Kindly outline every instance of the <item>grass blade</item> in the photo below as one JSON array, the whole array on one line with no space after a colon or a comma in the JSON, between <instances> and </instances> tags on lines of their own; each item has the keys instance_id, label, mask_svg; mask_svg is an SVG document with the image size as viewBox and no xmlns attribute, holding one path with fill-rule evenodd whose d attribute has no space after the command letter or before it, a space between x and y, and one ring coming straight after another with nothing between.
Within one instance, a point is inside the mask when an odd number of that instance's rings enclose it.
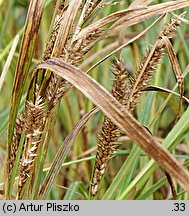
<instances>
[{"instance_id":1,"label":"grass blade","mask_svg":"<svg viewBox=\"0 0 189 216\"><path fill-rule=\"evenodd\" d=\"M180 93L181 100L179 101L182 102L182 98L184 94L184 80L181 69L179 63L179 62L174 51L173 45L171 43L168 37L163 37L168 53L169 57L174 73L177 80Z\"/></svg>"},{"instance_id":2,"label":"grass blade","mask_svg":"<svg viewBox=\"0 0 189 216\"><path fill-rule=\"evenodd\" d=\"M169 94L171 94L180 98L181 96L176 92L172 90L169 90L169 89L157 86L148 86L142 91L153 91L162 92L168 95ZM184 102L185 102L189 103L189 99L183 96L182 98Z\"/></svg>"},{"instance_id":3,"label":"grass blade","mask_svg":"<svg viewBox=\"0 0 189 216\"><path fill-rule=\"evenodd\" d=\"M0 92L3 85L4 80L7 73L10 65L11 63L11 61L15 52L19 39L19 37L20 36L16 35L14 40L10 51L6 62L2 72L1 74L0 81Z\"/></svg>"}]
</instances>

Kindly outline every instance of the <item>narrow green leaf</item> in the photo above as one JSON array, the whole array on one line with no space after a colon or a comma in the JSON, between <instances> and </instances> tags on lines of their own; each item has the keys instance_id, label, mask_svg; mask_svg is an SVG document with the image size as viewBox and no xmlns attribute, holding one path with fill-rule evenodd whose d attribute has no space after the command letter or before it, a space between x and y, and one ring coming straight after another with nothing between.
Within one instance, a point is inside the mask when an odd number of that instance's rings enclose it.
<instances>
[{"instance_id":1,"label":"narrow green leaf","mask_svg":"<svg viewBox=\"0 0 189 216\"><path fill-rule=\"evenodd\" d=\"M64 200L73 200L79 197L80 196L81 196L78 191L79 191L79 189L81 186L81 182L74 182L70 184L69 188L68 188L66 193L64 197Z\"/></svg>"}]
</instances>

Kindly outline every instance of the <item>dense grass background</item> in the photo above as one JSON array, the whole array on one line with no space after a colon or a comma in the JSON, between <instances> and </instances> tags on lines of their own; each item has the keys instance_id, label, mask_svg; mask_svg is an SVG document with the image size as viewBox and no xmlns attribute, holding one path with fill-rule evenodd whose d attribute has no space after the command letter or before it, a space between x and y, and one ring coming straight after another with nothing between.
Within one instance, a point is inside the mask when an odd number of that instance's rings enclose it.
<instances>
[{"instance_id":1,"label":"dense grass background","mask_svg":"<svg viewBox=\"0 0 189 216\"><path fill-rule=\"evenodd\" d=\"M159 167L152 171L155 166L151 160L144 152L139 150L130 138L124 133L120 139L121 141L119 147L114 154L104 178L100 186L96 199L171 199L172 195L164 173ZM186 101L183 102L181 113L182 118L177 122L178 109L180 96L170 95L164 92L158 92L150 91L144 92L133 112L134 117L150 130L152 134L167 146L177 158L181 164L189 165L189 142L188 105ZM60 171L53 184L52 190L46 198L51 199L89 199L88 190L89 189L96 151L96 147L103 119L103 113L99 112L90 118L90 119L74 141L72 146ZM11 0L9 1L0 1L0 71L4 70L3 69L13 41L15 36L19 34L20 38L2 87L0 91L0 182L4 182L4 173L6 152L7 132L7 125L16 66L19 53L19 49L28 7L28 1L24 0ZM59 148L66 136L73 128L84 114L90 111L95 106L81 92L73 88L61 101L55 125L49 145L47 156L45 161L43 177L45 176ZM172 15L168 14L162 21L148 31L144 36L122 49L122 57L126 63L127 69L132 77L141 58L147 49L156 41L156 37L164 23L169 21ZM55 5L55 1L46 1L36 45L33 55L28 77L23 87L23 91L20 110L24 108L24 103L29 83L29 79L35 66L42 61L42 58L49 35L49 31L53 15ZM188 23L183 22L176 33L171 40L172 42L184 76L184 96L189 99L189 87L188 83L189 79L188 71L189 55L189 32ZM177 83L167 54L166 53L154 74L152 85L172 90ZM113 80L113 76L110 69L116 55L113 55L90 72L90 76L96 80L110 92ZM82 61L84 64L90 57L101 51L106 47L116 42L119 36L119 32L115 32L112 36L97 43L91 51L86 55ZM97 20L111 13L128 7L131 1L117 1L121 3L110 5L98 9L98 14L94 19ZM142 31L154 21L158 18L154 17L148 20L127 28L125 35L126 40L131 38ZM94 58L82 68L84 72L105 56L111 51L105 49L103 53ZM189 199L189 193L185 192L173 179L174 186L177 192L177 199ZM185 19L189 19L189 9L185 8L174 12L178 14L187 11ZM153 4L163 3L167 1L158 1L154 0ZM13 191L13 196L16 196L16 186ZM179 93L177 88L174 90Z\"/></svg>"}]
</instances>

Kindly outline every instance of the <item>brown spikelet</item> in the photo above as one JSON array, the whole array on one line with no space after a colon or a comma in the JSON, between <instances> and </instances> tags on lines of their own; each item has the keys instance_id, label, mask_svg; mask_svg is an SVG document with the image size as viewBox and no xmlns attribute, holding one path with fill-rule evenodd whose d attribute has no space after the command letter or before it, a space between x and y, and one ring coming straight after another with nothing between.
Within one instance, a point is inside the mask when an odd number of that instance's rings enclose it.
<instances>
[{"instance_id":1,"label":"brown spikelet","mask_svg":"<svg viewBox=\"0 0 189 216\"><path fill-rule=\"evenodd\" d=\"M116 59L114 63L112 73L114 74L115 78L112 89L112 94L121 104L125 106L127 102L128 97L130 89L130 81L129 74L127 74L127 73L124 61L117 59Z\"/></svg>"},{"instance_id":2,"label":"brown spikelet","mask_svg":"<svg viewBox=\"0 0 189 216\"><path fill-rule=\"evenodd\" d=\"M50 58L52 54L54 46L58 33L59 27L60 29L60 23L63 18L63 15L57 15L54 26L53 25L53 29L49 40L46 45L46 48L44 56L44 60L46 60Z\"/></svg>"},{"instance_id":3,"label":"brown spikelet","mask_svg":"<svg viewBox=\"0 0 189 216\"><path fill-rule=\"evenodd\" d=\"M42 117L44 113L44 106L42 98L37 98L37 101L34 105L33 102L27 102L27 107L28 109L26 118L27 120L25 125L26 129L26 133L28 136L32 135L35 131L36 130L41 127L42 123L43 122Z\"/></svg>"},{"instance_id":4,"label":"brown spikelet","mask_svg":"<svg viewBox=\"0 0 189 216\"><path fill-rule=\"evenodd\" d=\"M24 126L25 122L25 119L23 114L22 114L17 118L14 131L13 139L10 152L9 159L9 178L10 180L12 170L14 165L14 162L16 158L16 154L19 146L19 143L21 136Z\"/></svg>"},{"instance_id":5,"label":"brown spikelet","mask_svg":"<svg viewBox=\"0 0 189 216\"><path fill-rule=\"evenodd\" d=\"M113 6L120 5L124 4L124 1L111 1L107 2L103 2L99 4L99 8L103 8L110 5Z\"/></svg>"},{"instance_id":6,"label":"brown spikelet","mask_svg":"<svg viewBox=\"0 0 189 216\"><path fill-rule=\"evenodd\" d=\"M128 109L131 110L135 107L138 99L142 93L143 90L147 85L151 79L153 75L153 73L156 69L159 62L161 58L164 53L164 46L158 45L157 46L145 70L143 75L135 88L135 90L132 95L132 98L129 104L128 105ZM150 49L142 59L140 63L136 74L136 78L138 78L142 70L147 59L149 54L150 54L151 50ZM135 83L136 82L133 82L131 88L132 89L134 89Z\"/></svg>"},{"instance_id":7,"label":"brown spikelet","mask_svg":"<svg viewBox=\"0 0 189 216\"><path fill-rule=\"evenodd\" d=\"M43 100L40 96L37 96L35 103L31 102L27 102L26 121L25 125L26 133L26 137L23 149L22 157L20 161L19 168L18 192L18 197L16 198L20 199L22 196L22 191L27 180L29 176L29 174L33 166L35 157L37 156L37 151L39 146L40 140L40 138L42 131L44 123L44 116L45 108Z\"/></svg>"},{"instance_id":8,"label":"brown spikelet","mask_svg":"<svg viewBox=\"0 0 189 216\"><path fill-rule=\"evenodd\" d=\"M65 14L64 14L67 9L68 5L68 2L62 1L57 2L56 9L56 13L53 26L52 29L49 40L48 41L46 44L46 47L43 59L46 60L53 56L53 51L57 37L59 32L60 26ZM56 96L55 90L57 87L57 92L59 92L63 90L63 87L61 86L65 86L66 82L65 80L60 80L59 83L59 85L61 85L56 87L58 78L58 76L51 74L48 87L46 89L46 94L47 100L49 104L49 109L53 108L56 104L60 97ZM58 95L60 94L58 93L57 93Z\"/></svg>"},{"instance_id":9,"label":"brown spikelet","mask_svg":"<svg viewBox=\"0 0 189 216\"><path fill-rule=\"evenodd\" d=\"M82 27L82 26L85 22L91 15L91 14L93 11L102 0L87 0L84 5L82 11L77 25L74 33L73 40L73 42L80 31Z\"/></svg>"},{"instance_id":10,"label":"brown spikelet","mask_svg":"<svg viewBox=\"0 0 189 216\"><path fill-rule=\"evenodd\" d=\"M56 10L57 14L62 14L67 8L69 3L68 0L60 0L62 1L57 1Z\"/></svg>"},{"instance_id":11,"label":"brown spikelet","mask_svg":"<svg viewBox=\"0 0 189 216\"><path fill-rule=\"evenodd\" d=\"M165 25L162 30L159 36L160 40L163 36L172 37L172 35L175 31L176 33L177 28L181 25L182 21L182 19L185 15L185 12L181 14L175 18L171 19L171 22Z\"/></svg>"},{"instance_id":12,"label":"brown spikelet","mask_svg":"<svg viewBox=\"0 0 189 216\"><path fill-rule=\"evenodd\" d=\"M47 109L51 110L58 102L66 90L68 86L67 85L68 82L66 80L62 79L61 79L56 75L52 74L51 77L48 87L46 91L46 95L49 106L49 108Z\"/></svg>"},{"instance_id":13,"label":"brown spikelet","mask_svg":"<svg viewBox=\"0 0 189 216\"><path fill-rule=\"evenodd\" d=\"M120 131L114 123L107 117L105 117L104 120L102 127L102 131L99 138L98 143L97 150L96 161L93 179L92 184L91 192L93 196L97 193L99 185L104 173L107 166L108 162L111 157L114 150L115 150L118 139L120 136ZM114 81L112 90L112 94L122 105L126 105L128 96L128 90L127 76L124 62L118 59L114 62L114 66L112 71L115 76L115 80Z\"/></svg>"},{"instance_id":14,"label":"brown spikelet","mask_svg":"<svg viewBox=\"0 0 189 216\"><path fill-rule=\"evenodd\" d=\"M49 104L49 110L53 108L57 103L60 97L60 92L64 92L66 85L67 82L65 80L61 79L59 79L59 77L53 74L51 74L48 87L46 90L46 94L47 100ZM58 9L59 13L56 16L55 21L51 35L49 40L47 43L45 52L44 56L44 60L46 60L50 58L52 56L54 47L58 34L58 33L62 19L63 21L64 15L65 7L64 7L60 5Z\"/></svg>"},{"instance_id":15,"label":"brown spikelet","mask_svg":"<svg viewBox=\"0 0 189 216\"><path fill-rule=\"evenodd\" d=\"M115 124L111 122L111 120L107 117L105 117L102 127L102 131L99 138L97 148L96 162L95 166L94 175L93 179L92 184L91 192L93 196L97 193L99 185L105 171L105 169L109 160L110 159L112 154L115 149L115 145L120 135L120 131L119 130Z\"/></svg>"},{"instance_id":16,"label":"brown spikelet","mask_svg":"<svg viewBox=\"0 0 189 216\"><path fill-rule=\"evenodd\" d=\"M88 0L85 5L83 19L85 22L87 20L93 11L102 0Z\"/></svg>"},{"instance_id":17,"label":"brown spikelet","mask_svg":"<svg viewBox=\"0 0 189 216\"><path fill-rule=\"evenodd\" d=\"M52 29L49 40L48 41L46 45L46 48L43 59L45 60L49 59L52 55L54 47L58 34L59 29L62 21L64 17L64 14L66 10L68 5L64 2L66 1L61 1L56 3L60 3L56 5L57 9L56 7L56 13Z\"/></svg>"},{"instance_id":18,"label":"brown spikelet","mask_svg":"<svg viewBox=\"0 0 189 216\"><path fill-rule=\"evenodd\" d=\"M151 79L155 70L156 70L158 64L161 58L164 53L165 45L165 41L162 39L166 36L171 37L173 32L175 32L177 27L180 26L181 22L178 15L177 19L172 19L171 22L165 25L160 33L154 46L146 54L142 59L139 65L136 75L136 79L132 84L131 88L131 92L127 106L127 110L132 110L136 105L138 99L142 93L143 90L147 85ZM184 14L180 15L182 17L183 15Z\"/></svg>"},{"instance_id":19,"label":"brown spikelet","mask_svg":"<svg viewBox=\"0 0 189 216\"><path fill-rule=\"evenodd\" d=\"M82 58L94 45L95 42L96 44L96 38L97 40L104 31L100 28L93 31L79 39L73 42L69 48L63 53L63 59L67 60L67 62L73 65L77 65Z\"/></svg>"}]
</instances>

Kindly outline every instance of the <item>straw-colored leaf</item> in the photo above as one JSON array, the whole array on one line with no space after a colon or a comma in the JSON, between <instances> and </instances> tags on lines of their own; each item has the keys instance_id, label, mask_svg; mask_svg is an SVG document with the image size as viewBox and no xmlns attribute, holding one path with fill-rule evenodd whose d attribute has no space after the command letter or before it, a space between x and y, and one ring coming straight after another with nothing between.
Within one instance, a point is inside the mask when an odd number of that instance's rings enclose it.
<instances>
[{"instance_id":1,"label":"straw-colored leaf","mask_svg":"<svg viewBox=\"0 0 189 216\"><path fill-rule=\"evenodd\" d=\"M110 34L115 30L119 28L123 27L123 25L130 26L140 23L155 16L156 16L170 12L179 9L189 6L189 1L187 0L183 0L179 1L172 1L164 3L158 4L153 5L153 6L144 7L130 8L116 12L88 26L81 31L76 38L77 40L84 37L84 36L89 34L89 33L94 31L97 29L102 28L106 26L111 23L115 23L107 30ZM105 35L107 36L107 32Z\"/></svg>"},{"instance_id":2,"label":"straw-colored leaf","mask_svg":"<svg viewBox=\"0 0 189 216\"><path fill-rule=\"evenodd\" d=\"M49 171L46 176L39 193L39 195L41 198L45 198L48 194L52 187L53 182L61 167L61 166L65 159L71 147L73 142L78 134L84 126L89 119L98 111L98 108L94 108L94 109L89 112L90 113L85 114L75 126L70 133L69 133L60 147L53 161Z\"/></svg>"},{"instance_id":3,"label":"straw-colored leaf","mask_svg":"<svg viewBox=\"0 0 189 216\"><path fill-rule=\"evenodd\" d=\"M157 86L147 86L147 87L142 90L145 91L152 91L163 92L167 94L171 94L176 96L180 98L181 99L180 93L179 95L177 92L170 90L166 88L164 88ZM189 99L183 96L182 99L183 101L188 103L189 105Z\"/></svg>"},{"instance_id":4,"label":"straw-colored leaf","mask_svg":"<svg viewBox=\"0 0 189 216\"><path fill-rule=\"evenodd\" d=\"M146 6L150 4L150 3L154 1L152 0L134 0L130 5L130 6L128 7L133 8L141 6Z\"/></svg>"},{"instance_id":5,"label":"straw-colored leaf","mask_svg":"<svg viewBox=\"0 0 189 216\"><path fill-rule=\"evenodd\" d=\"M141 149L142 149L160 165L166 171L176 179L185 190L189 191L189 174L165 148L161 146L155 138L123 107L112 95L94 80L89 76L78 69L72 66L65 63L62 60L55 58L46 61L38 66L37 68L43 68L51 70L58 75L62 77L72 84L77 88L86 96L98 107L103 111L105 115L111 119L119 128L127 133L130 138L136 142Z\"/></svg>"},{"instance_id":6,"label":"straw-colored leaf","mask_svg":"<svg viewBox=\"0 0 189 216\"><path fill-rule=\"evenodd\" d=\"M0 77L0 91L1 91L5 78L6 75L10 66L11 62L17 46L19 39L19 35L16 35L13 42L11 49L8 56L4 67Z\"/></svg>"},{"instance_id":7,"label":"straw-colored leaf","mask_svg":"<svg viewBox=\"0 0 189 216\"><path fill-rule=\"evenodd\" d=\"M180 93L180 95L181 99L182 99L184 92L184 80L180 66L179 62L175 53L174 50L173 46L168 37L163 37L163 39L165 42L165 43L167 49L169 58L174 72L175 76L177 80Z\"/></svg>"},{"instance_id":8,"label":"straw-colored leaf","mask_svg":"<svg viewBox=\"0 0 189 216\"><path fill-rule=\"evenodd\" d=\"M187 0L182 0L178 1L171 1L159 4L154 4L156 5L149 6L144 9L134 11L131 13L127 14L122 18L115 23L109 30L110 32L123 26L124 25L129 26L134 25L138 23L142 22L152 17L167 13L173 11L183 8L184 8L189 6L189 1Z\"/></svg>"},{"instance_id":9,"label":"straw-colored leaf","mask_svg":"<svg viewBox=\"0 0 189 216\"><path fill-rule=\"evenodd\" d=\"M88 26L82 30L81 31L75 39L76 40L78 40L89 34L89 33L94 31L100 28L102 28L109 24L114 22L118 20L120 18L126 15L126 14L130 14L136 10L141 10L141 8L137 8L135 9L125 9L114 13L110 15L105 17L98 21Z\"/></svg>"},{"instance_id":10,"label":"straw-colored leaf","mask_svg":"<svg viewBox=\"0 0 189 216\"><path fill-rule=\"evenodd\" d=\"M19 56L16 69L15 76L14 84L12 93L11 104L9 119L8 132L7 153L7 159L8 159L10 151L12 139L14 131L14 127L18 110L23 90L23 87L25 83L29 70L30 64L31 62L36 41L43 10L45 4L45 0L32 0L34 1L30 1L30 3L26 20L25 25L25 27L23 35L20 49ZM5 179L6 177L5 184L5 196L6 198L9 192L8 177L6 174ZM9 175L6 171L5 173Z\"/></svg>"}]
</instances>

